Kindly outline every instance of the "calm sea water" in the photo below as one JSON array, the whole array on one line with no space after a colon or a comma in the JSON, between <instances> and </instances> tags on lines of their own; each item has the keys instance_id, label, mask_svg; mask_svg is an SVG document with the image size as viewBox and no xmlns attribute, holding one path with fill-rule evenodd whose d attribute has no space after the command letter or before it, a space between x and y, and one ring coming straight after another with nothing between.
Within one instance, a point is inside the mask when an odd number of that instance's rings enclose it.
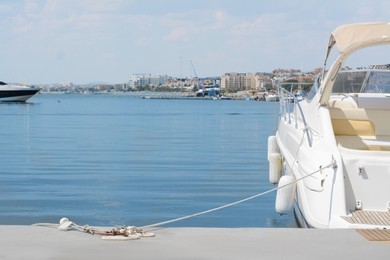
<instances>
[{"instance_id":1,"label":"calm sea water","mask_svg":"<svg viewBox=\"0 0 390 260\"><path fill-rule=\"evenodd\" d=\"M274 188L268 181L268 165L266 157L267 139L274 130L275 103L242 101L184 100L150 100L132 96L118 95L49 95L41 94L34 97L26 104L0 104L0 116L2 120L0 128L0 224L30 224L40 222L58 223L60 217L66 217L79 224L108 226L117 225L133 225L140 226L183 216L223 205ZM280 216L274 212L275 192L266 196L220 211L175 223L169 226L236 227L288 227L296 225L293 216Z\"/></svg>"}]
</instances>

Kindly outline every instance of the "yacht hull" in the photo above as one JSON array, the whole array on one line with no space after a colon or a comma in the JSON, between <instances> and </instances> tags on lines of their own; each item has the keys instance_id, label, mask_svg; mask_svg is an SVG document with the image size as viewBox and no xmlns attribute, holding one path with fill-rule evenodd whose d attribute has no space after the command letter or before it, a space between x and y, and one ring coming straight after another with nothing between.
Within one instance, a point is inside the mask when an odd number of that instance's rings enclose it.
<instances>
[{"instance_id":1,"label":"yacht hull","mask_svg":"<svg viewBox=\"0 0 390 260\"><path fill-rule=\"evenodd\" d=\"M39 89L30 89L26 90L22 89L17 89L19 90L0 90L0 102L24 102L26 101L38 92L39 92Z\"/></svg>"},{"instance_id":2,"label":"yacht hull","mask_svg":"<svg viewBox=\"0 0 390 260\"><path fill-rule=\"evenodd\" d=\"M295 200L294 210L297 220L302 227L317 228L341 228L390 229L390 190L387 186L390 182L390 122L386 119L390 118L390 65L382 65L368 59L354 68L348 66L348 59L361 49L381 47L390 44L390 23L362 23L341 26L332 32L327 49L324 69L314 82L309 93L304 100L299 100L293 92L286 89L282 84L277 85L280 107L278 129L271 141L276 139L277 143L270 151L277 154L282 166L276 175L270 170L270 176L280 176L279 183L281 190L286 187L281 180L287 174L296 180L294 184L295 193L289 197ZM330 68L326 65L331 52L335 48L340 52ZM276 211L283 213L277 206ZM378 58L374 55L366 58ZM269 155L270 167L272 162Z\"/></svg>"}]
</instances>

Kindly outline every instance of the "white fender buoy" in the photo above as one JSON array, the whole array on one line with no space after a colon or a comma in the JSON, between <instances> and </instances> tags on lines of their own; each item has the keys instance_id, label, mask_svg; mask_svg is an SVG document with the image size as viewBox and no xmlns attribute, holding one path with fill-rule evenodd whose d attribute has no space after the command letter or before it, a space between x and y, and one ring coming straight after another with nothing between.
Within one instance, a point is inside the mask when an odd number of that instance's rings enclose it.
<instances>
[{"instance_id":1,"label":"white fender buoy","mask_svg":"<svg viewBox=\"0 0 390 260\"><path fill-rule=\"evenodd\" d=\"M293 176L289 175L285 175L280 178L278 186L279 187L286 186L282 188L277 190L275 205L275 211L281 214L286 214L290 212L291 211L293 207L296 188L296 184L295 179Z\"/></svg>"},{"instance_id":2,"label":"white fender buoy","mask_svg":"<svg viewBox=\"0 0 390 260\"><path fill-rule=\"evenodd\" d=\"M280 153L271 153L269 157L269 182L273 184L277 184L278 183L282 173L282 157Z\"/></svg>"},{"instance_id":3,"label":"white fender buoy","mask_svg":"<svg viewBox=\"0 0 390 260\"><path fill-rule=\"evenodd\" d=\"M267 157L269 162L270 158L270 155L273 153L278 153L280 152L279 149L277 142L276 136L269 136L268 139L268 152Z\"/></svg>"}]
</instances>

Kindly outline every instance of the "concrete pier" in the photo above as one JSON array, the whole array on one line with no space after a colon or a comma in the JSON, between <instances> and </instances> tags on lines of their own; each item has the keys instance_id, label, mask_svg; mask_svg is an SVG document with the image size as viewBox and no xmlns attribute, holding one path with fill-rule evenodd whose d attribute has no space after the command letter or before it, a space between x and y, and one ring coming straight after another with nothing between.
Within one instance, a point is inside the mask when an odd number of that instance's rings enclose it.
<instances>
[{"instance_id":1,"label":"concrete pier","mask_svg":"<svg viewBox=\"0 0 390 260\"><path fill-rule=\"evenodd\" d=\"M110 241L102 240L100 236L83 233L76 231L61 231L55 228L31 226L0 226L0 259L103 259L192 259L300 259L325 259L390 259L390 242L382 242L368 241L355 230L325 230L285 228L281 229L261 228L164 228L152 230L157 236L153 238L142 238L138 240L122 241Z\"/></svg>"}]
</instances>

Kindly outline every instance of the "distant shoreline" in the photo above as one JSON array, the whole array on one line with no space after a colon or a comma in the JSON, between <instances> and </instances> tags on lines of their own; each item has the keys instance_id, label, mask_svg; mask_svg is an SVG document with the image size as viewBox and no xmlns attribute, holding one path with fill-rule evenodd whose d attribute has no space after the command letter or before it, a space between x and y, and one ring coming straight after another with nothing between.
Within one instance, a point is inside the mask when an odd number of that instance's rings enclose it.
<instances>
[{"instance_id":1,"label":"distant shoreline","mask_svg":"<svg viewBox=\"0 0 390 260\"><path fill-rule=\"evenodd\" d=\"M192 92L167 92L145 91L138 91L124 92L120 91L106 92L65 92L61 91L55 92L49 92L45 91L38 93L41 95L115 95L132 96L139 97L143 99L182 99L205 100L249 100L249 93L229 93L225 95L219 96L210 96L198 97Z\"/></svg>"}]
</instances>

